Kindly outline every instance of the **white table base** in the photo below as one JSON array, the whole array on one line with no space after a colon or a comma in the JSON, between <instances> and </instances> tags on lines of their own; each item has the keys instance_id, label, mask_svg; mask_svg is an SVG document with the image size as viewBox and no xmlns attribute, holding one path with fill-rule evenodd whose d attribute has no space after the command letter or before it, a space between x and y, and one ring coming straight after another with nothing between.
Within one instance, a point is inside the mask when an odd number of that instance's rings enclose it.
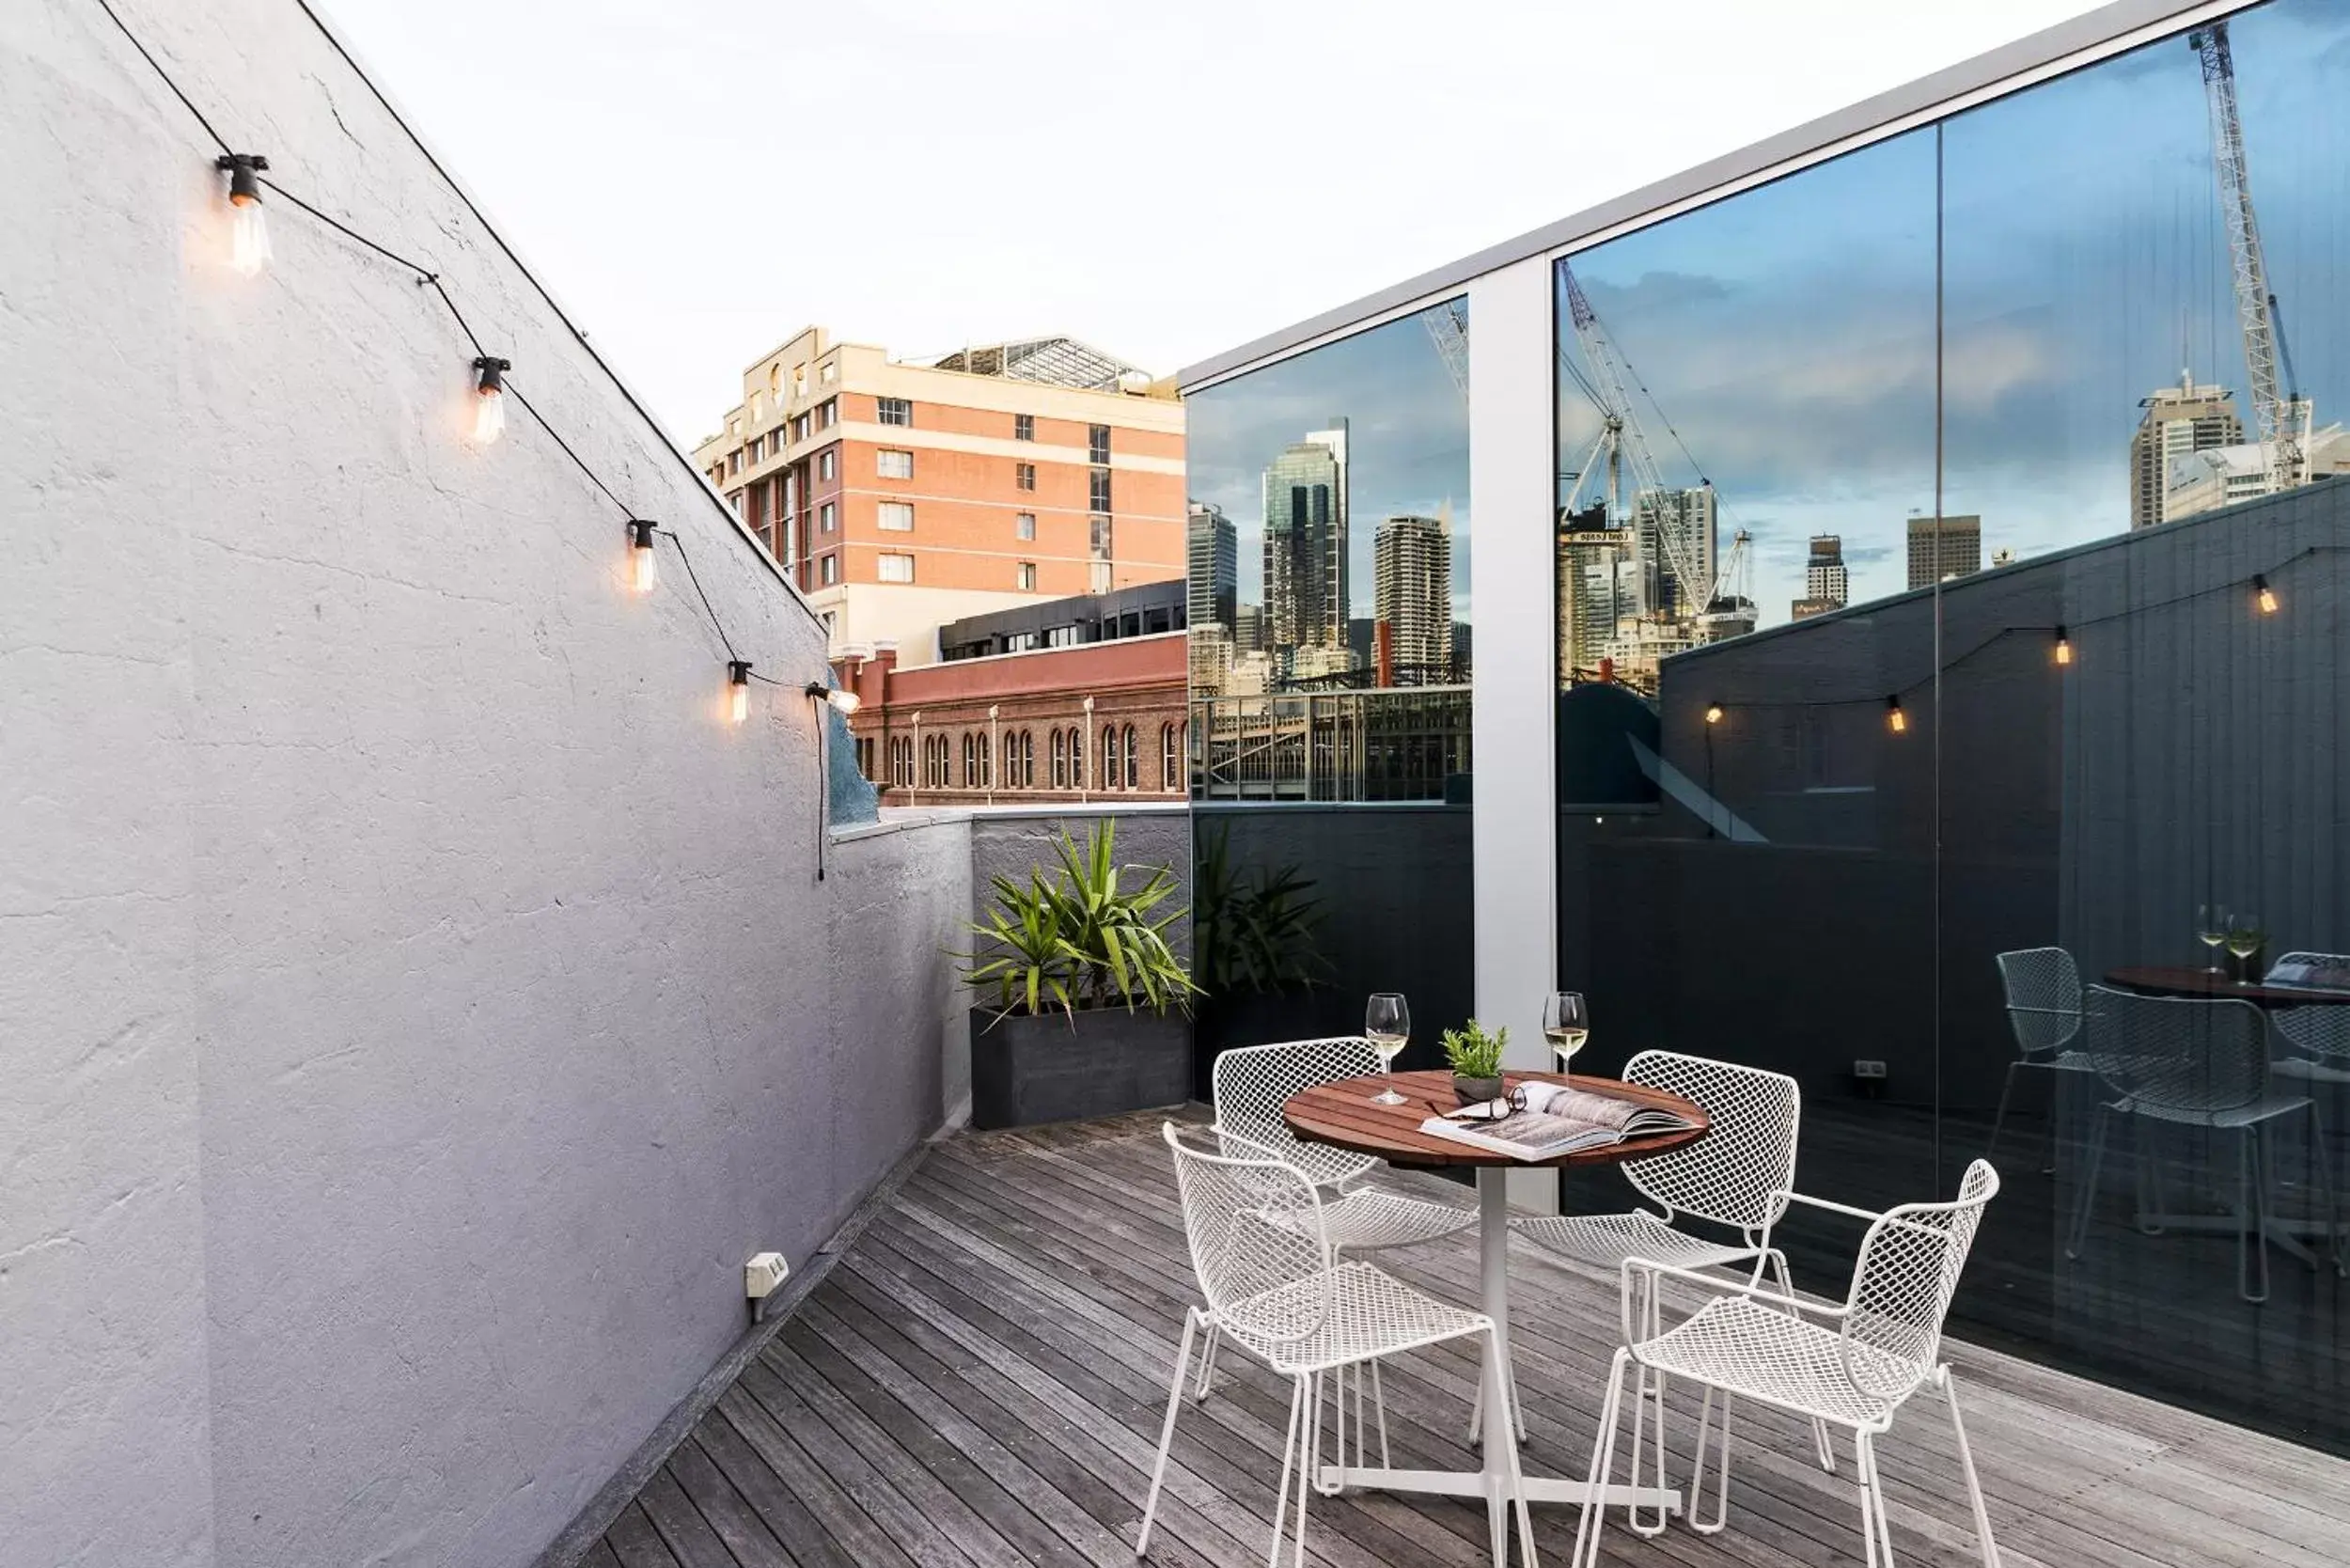
<instances>
[{"instance_id":1,"label":"white table base","mask_svg":"<svg viewBox=\"0 0 2350 1568\"><path fill-rule=\"evenodd\" d=\"M1324 1466L1320 1473L1324 1487L1355 1487L1487 1499L1489 1527L1499 1543L1512 1497L1503 1460L1504 1445L1514 1440L1510 1429L1510 1400L1488 1398L1484 1401L1483 1469L1461 1472ZM1480 1167L1478 1172L1482 1310L1495 1323L1504 1367L1510 1362L1507 1260L1509 1247L1508 1168ZM1680 1513L1683 1497L1677 1488L1610 1485L1603 1489L1602 1502L1607 1506L1637 1505ZM1584 1503L1591 1491L1586 1481L1527 1476L1522 1490L1528 1502Z\"/></svg>"}]
</instances>

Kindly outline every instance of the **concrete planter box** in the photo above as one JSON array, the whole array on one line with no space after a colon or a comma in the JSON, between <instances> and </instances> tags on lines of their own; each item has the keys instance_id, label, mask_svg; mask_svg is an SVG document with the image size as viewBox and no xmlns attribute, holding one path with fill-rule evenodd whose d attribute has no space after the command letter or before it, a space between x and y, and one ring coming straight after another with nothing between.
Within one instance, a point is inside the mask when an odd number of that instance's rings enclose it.
<instances>
[{"instance_id":1,"label":"concrete planter box","mask_svg":"<svg viewBox=\"0 0 2350 1568\"><path fill-rule=\"evenodd\" d=\"M971 1012L972 1126L985 1130L1087 1119L1181 1104L1190 1098L1191 1072L1188 1022L1181 1013L1129 1012L1120 1007L1078 1012L1073 1029L1065 1016L1008 1016L997 1020L993 1010L976 1007Z\"/></svg>"}]
</instances>

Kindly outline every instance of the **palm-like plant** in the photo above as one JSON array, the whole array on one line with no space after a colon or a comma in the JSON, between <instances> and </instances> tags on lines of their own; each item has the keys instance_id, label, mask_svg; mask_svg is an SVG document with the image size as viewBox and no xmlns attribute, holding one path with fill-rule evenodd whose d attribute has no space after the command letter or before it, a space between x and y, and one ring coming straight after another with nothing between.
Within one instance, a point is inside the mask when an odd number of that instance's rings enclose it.
<instances>
[{"instance_id":1,"label":"palm-like plant","mask_svg":"<svg viewBox=\"0 0 2350 1568\"><path fill-rule=\"evenodd\" d=\"M1245 990L1264 994L1279 993L1293 985L1309 990L1326 977L1331 966L1318 949L1315 933L1322 917L1322 901L1310 891L1315 885L1294 865L1234 869L1228 826L1222 824L1203 841L1197 872L1196 965L1208 992L1219 996Z\"/></svg>"},{"instance_id":2,"label":"palm-like plant","mask_svg":"<svg viewBox=\"0 0 2350 1568\"><path fill-rule=\"evenodd\" d=\"M995 996L998 1017L1058 1011L1073 1024L1075 1011L1122 1004L1130 1011L1185 1011L1197 987L1167 938L1166 930L1186 913L1182 907L1159 912L1177 886L1170 868L1120 867L1114 857L1114 822L1104 819L1082 847L1064 830L1055 847L1059 865L1056 879L1032 869L1025 885L1002 874L990 879L995 905L969 928L980 939L964 958L965 983ZM1128 871L1147 872L1138 887L1124 885Z\"/></svg>"}]
</instances>

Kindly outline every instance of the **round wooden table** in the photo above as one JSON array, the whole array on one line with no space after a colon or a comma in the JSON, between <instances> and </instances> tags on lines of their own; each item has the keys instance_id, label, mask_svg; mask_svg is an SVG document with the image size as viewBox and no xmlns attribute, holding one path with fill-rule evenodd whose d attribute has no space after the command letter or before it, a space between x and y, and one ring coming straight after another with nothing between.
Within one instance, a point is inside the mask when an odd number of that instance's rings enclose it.
<instances>
[{"instance_id":1,"label":"round wooden table","mask_svg":"<svg viewBox=\"0 0 2350 1568\"><path fill-rule=\"evenodd\" d=\"M2194 967L2123 966L2107 972L2105 982L2126 989L2159 996L2249 1000L2264 1008L2311 1005L2350 1005L2350 990L2268 984L2230 980L2224 973Z\"/></svg>"},{"instance_id":2,"label":"round wooden table","mask_svg":"<svg viewBox=\"0 0 2350 1568\"><path fill-rule=\"evenodd\" d=\"M1459 1108L1449 1072L1422 1071L1364 1077L1309 1088L1284 1104L1284 1121L1295 1137L1372 1155L1401 1166L1469 1166L1477 1168L1482 1309L1496 1325L1496 1341L1505 1368L1509 1360L1507 1172L1511 1169L1613 1164L1657 1154L1694 1142L1709 1131L1705 1111L1693 1103L1660 1090L1585 1074L1574 1075L1574 1086L1675 1110L1695 1126L1539 1161L1521 1160L1420 1131L1424 1121ZM1324 1466L1324 1485L1356 1485L1402 1492L1485 1497L1496 1541L1511 1503L1502 1446L1512 1441L1503 1403L1488 1400L1483 1413L1482 1470L1464 1472ZM1583 1480L1524 1477L1526 1500L1582 1503L1590 1490ZM1602 1500L1610 1507L1632 1503L1679 1512L1682 1497L1675 1488L1608 1486ZM1569 1082L1562 1074L1539 1072L1507 1073L1506 1084ZM1402 1105L1377 1105L1371 1097L1390 1086L1406 1098Z\"/></svg>"}]
</instances>

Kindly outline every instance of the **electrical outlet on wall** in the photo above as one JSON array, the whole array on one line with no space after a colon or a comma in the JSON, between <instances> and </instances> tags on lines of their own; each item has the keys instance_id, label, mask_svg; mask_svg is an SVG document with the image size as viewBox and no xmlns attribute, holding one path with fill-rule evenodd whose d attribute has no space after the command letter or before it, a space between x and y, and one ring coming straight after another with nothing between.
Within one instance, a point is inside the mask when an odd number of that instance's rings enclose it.
<instances>
[{"instance_id":1,"label":"electrical outlet on wall","mask_svg":"<svg viewBox=\"0 0 2350 1568\"><path fill-rule=\"evenodd\" d=\"M1856 1079L1883 1081L1888 1076L1887 1063L1880 1059L1859 1058L1855 1061L1853 1072Z\"/></svg>"},{"instance_id":2,"label":"electrical outlet on wall","mask_svg":"<svg viewBox=\"0 0 2350 1568\"><path fill-rule=\"evenodd\" d=\"M789 1264L781 1252L770 1250L755 1254L746 1263L744 1269L744 1286L746 1296L754 1302L762 1300L781 1286L789 1278Z\"/></svg>"}]
</instances>

